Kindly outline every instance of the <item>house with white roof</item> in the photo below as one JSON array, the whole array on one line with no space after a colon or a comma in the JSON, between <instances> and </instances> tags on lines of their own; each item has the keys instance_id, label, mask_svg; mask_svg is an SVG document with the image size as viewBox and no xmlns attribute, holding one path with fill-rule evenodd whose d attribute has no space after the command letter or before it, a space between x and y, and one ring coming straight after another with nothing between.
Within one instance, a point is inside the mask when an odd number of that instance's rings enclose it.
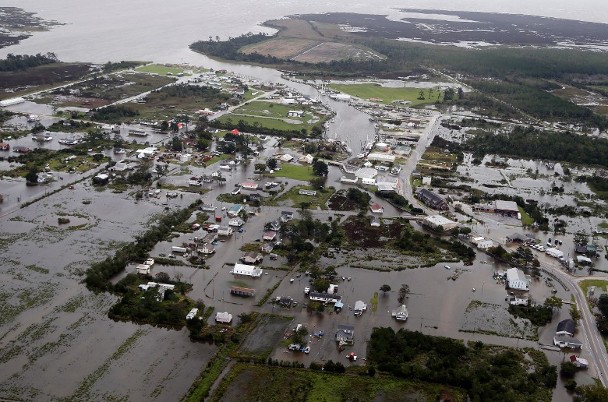
<instances>
[{"instance_id":1,"label":"house with white roof","mask_svg":"<svg viewBox=\"0 0 608 402\"><path fill-rule=\"evenodd\" d=\"M230 272L235 275L240 275L252 277L257 278L263 274L263 270L252 265L248 265L244 264L236 263L233 268Z\"/></svg>"},{"instance_id":2,"label":"house with white roof","mask_svg":"<svg viewBox=\"0 0 608 402\"><path fill-rule=\"evenodd\" d=\"M507 286L512 289L522 290L529 291L529 280L525 276L524 272L516 268L511 268L507 270Z\"/></svg>"}]
</instances>

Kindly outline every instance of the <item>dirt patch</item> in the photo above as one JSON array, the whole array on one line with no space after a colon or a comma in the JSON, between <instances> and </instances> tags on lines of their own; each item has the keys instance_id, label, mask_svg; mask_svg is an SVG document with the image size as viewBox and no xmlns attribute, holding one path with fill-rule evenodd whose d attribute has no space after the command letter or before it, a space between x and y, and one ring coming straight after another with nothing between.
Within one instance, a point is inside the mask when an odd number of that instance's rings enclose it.
<instances>
[{"instance_id":1,"label":"dirt patch","mask_svg":"<svg viewBox=\"0 0 608 402\"><path fill-rule=\"evenodd\" d=\"M535 341L538 340L538 327L532 325L529 320L515 317L510 314L505 306L494 304L481 302L477 300L472 300L466 310L464 316L464 320L460 331L467 332L474 332L509 337L526 339Z\"/></svg>"},{"instance_id":2,"label":"dirt patch","mask_svg":"<svg viewBox=\"0 0 608 402\"><path fill-rule=\"evenodd\" d=\"M258 324L242 345L239 350L240 353L248 355L262 355L265 357L270 353L278 342L282 339L286 329L293 319L289 317L270 315L264 315Z\"/></svg>"},{"instance_id":3,"label":"dirt patch","mask_svg":"<svg viewBox=\"0 0 608 402\"><path fill-rule=\"evenodd\" d=\"M273 39L252 45L242 49L242 52L248 54L256 53L269 56L273 56L282 59L290 59L298 56L302 53L318 45L318 41L296 38L282 38L278 39Z\"/></svg>"},{"instance_id":4,"label":"dirt patch","mask_svg":"<svg viewBox=\"0 0 608 402\"><path fill-rule=\"evenodd\" d=\"M311 48L292 58L292 61L314 63L324 63L336 60L346 60L350 59L357 60L382 60L384 57L375 52L354 45L334 42L323 42Z\"/></svg>"}]
</instances>

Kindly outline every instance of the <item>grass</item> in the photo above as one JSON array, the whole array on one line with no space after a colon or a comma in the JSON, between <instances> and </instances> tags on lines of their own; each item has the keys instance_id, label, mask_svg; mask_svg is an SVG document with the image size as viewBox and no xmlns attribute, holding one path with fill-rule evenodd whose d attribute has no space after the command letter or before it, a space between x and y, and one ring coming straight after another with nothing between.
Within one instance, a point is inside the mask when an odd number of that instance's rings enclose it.
<instances>
[{"instance_id":1,"label":"grass","mask_svg":"<svg viewBox=\"0 0 608 402\"><path fill-rule=\"evenodd\" d=\"M275 178L276 177L281 177L305 182L309 181L315 177L312 172L312 168L308 166L297 165L293 164L282 164L280 170L275 170L273 174Z\"/></svg>"},{"instance_id":2,"label":"grass","mask_svg":"<svg viewBox=\"0 0 608 402\"><path fill-rule=\"evenodd\" d=\"M389 104L396 101L404 101L409 102L409 106L415 106L434 103L438 101L441 103L443 92L432 89L431 97L429 97L429 90L424 88L412 88L408 87L396 88L383 87L378 84L372 83L366 83L364 84L335 84L329 85L332 89L363 99L377 98L382 104ZM423 91L425 99L418 99L421 90Z\"/></svg>"},{"instance_id":3,"label":"grass","mask_svg":"<svg viewBox=\"0 0 608 402\"><path fill-rule=\"evenodd\" d=\"M300 189L305 189L310 190L313 188L309 186L296 186L273 200L267 202L267 205L277 205L285 201L290 200L292 203L292 207L300 207L304 204L306 204L308 209L317 209L315 208L327 209L327 203L329 199L335 192L335 188L329 187L322 191L317 191L316 196L301 195L298 193Z\"/></svg>"},{"instance_id":4,"label":"grass","mask_svg":"<svg viewBox=\"0 0 608 402\"><path fill-rule=\"evenodd\" d=\"M374 292L373 296L370 302L372 312L376 313L378 306L378 292Z\"/></svg>"},{"instance_id":5,"label":"grass","mask_svg":"<svg viewBox=\"0 0 608 402\"><path fill-rule=\"evenodd\" d=\"M593 279L589 279L587 280L583 280L579 282L579 285L583 292L586 297L588 293L588 289L593 286L594 286L603 290L605 290L608 285L608 280Z\"/></svg>"},{"instance_id":6,"label":"grass","mask_svg":"<svg viewBox=\"0 0 608 402\"><path fill-rule=\"evenodd\" d=\"M185 73L184 67L170 65L154 64L149 64L137 68L136 70L140 72L147 73L157 74L162 75L166 75L169 73L176 75L181 73Z\"/></svg>"},{"instance_id":7,"label":"grass","mask_svg":"<svg viewBox=\"0 0 608 402\"><path fill-rule=\"evenodd\" d=\"M519 211L521 215L521 221L523 226L530 226L534 224L534 220L523 208L518 206Z\"/></svg>"}]
</instances>

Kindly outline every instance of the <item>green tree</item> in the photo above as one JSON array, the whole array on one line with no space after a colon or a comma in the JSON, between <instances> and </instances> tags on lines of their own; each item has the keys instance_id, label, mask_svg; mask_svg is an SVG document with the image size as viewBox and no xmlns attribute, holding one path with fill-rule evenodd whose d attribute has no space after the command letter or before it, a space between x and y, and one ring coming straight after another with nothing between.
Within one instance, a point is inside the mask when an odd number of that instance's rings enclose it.
<instances>
[{"instance_id":1,"label":"green tree","mask_svg":"<svg viewBox=\"0 0 608 402\"><path fill-rule=\"evenodd\" d=\"M406 301L405 300L410 292L410 290L409 285L405 284L402 284L400 289L399 291L398 302L402 304Z\"/></svg>"},{"instance_id":2,"label":"green tree","mask_svg":"<svg viewBox=\"0 0 608 402\"><path fill-rule=\"evenodd\" d=\"M389 292L391 289L390 285L386 284L383 284L380 288L380 290L384 293Z\"/></svg>"},{"instance_id":3,"label":"green tree","mask_svg":"<svg viewBox=\"0 0 608 402\"><path fill-rule=\"evenodd\" d=\"M167 175L169 166L168 164L156 164L155 167L156 173L159 179L162 177Z\"/></svg>"},{"instance_id":4,"label":"green tree","mask_svg":"<svg viewBox=\"0 0 608 402\"><path fill-rule=\"evenodd\" d=\"M37 184L38 182L38 170L34 168L31 168L25 176L26 182L30 184Z\"/></svg>"},{"instance_id":5,"label":"green tree","mask_svg":"<svg viewBox=\"0 0 608 402\"><path fill-rule=\"evenodd\" d=\"M327 176L328 172L328 167L327 163L317 159L316 158L313 162L312 166L313 170L313 174L317 176Z\"/></svg>"},{"instance_id":6,"label":"green tree","mask_svg":"<svg viewBox=\"0 0 608 402\"><path fill-rule=\"evenodd\" d=\"M573 378L577 372L577 368L575 364L569 361L564 361L566 362L561 363L560 370L560 374L565 378Z\"/></svg>"},{"instance_id":7,"label":"green tree","mask_svg":"<svg viewBox=\"0 0 608 402\"><path fill-rule=\"evenodd\" d=\"M560 297L554 296L550 296L552 297L547 298L544 303L544 306L550 307L555 310L556 309L561 309L563 302Z\"/></svg>"},{"instance_id":8,"label":"green tree","mask_svg":"<svg viewBox=\"0 0 608 402\"><path fill-rule=\"evenodd\" d=\"M608 401L608 389L603 387L599 381L597 381L593 384L591 384L577 387L576 390L577 393L580 397L580 402L603 402Z\"/></svg>"},{"instance_id":9,"label":"green tree","mask_svg":"<svg viewBox=\"0 0 608 402\"><path fill-rule=\"evenodd\" d=\"M316 190L321 190L324 188L326 181L326 177L313 177L313 178L309 180L310 185Z\"/></svg>"},{"instance_id":10,"label":"green tree","mask_svg":"<svg viewBox=\"0 0 608 402\"><path fill-rule=\"evenodd\" d=\"M266 164L270 170L275 170L278 166L278 161L274 158L269 158L266 163Z\"/></svg>"}]
</instances>

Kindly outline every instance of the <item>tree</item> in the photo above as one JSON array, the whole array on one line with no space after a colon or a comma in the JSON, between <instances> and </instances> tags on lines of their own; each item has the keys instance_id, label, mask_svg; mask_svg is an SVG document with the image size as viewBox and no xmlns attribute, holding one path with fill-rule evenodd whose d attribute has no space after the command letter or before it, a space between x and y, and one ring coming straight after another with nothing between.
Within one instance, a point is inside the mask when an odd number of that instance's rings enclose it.
<instances>
[{"instance_id":1,"label":"tree","mask_svg":"<svg viewBox=\"0 0 608 402\"><path fill-rule=\"evenodd\" d=\"M603 387L600 382L594 382L596 383L577 387L576 390L577 393L580 397L582 402L603 402L608 401L608 389Z\"/></svg>"},{"instance_id":2,"label":"tree","mask_svg":"<svg viewBox=\"0 0 608 402\"><path fill-rule=\"evenodd\" d=\"M180 138L176 136L177 137L173 137L171 143L171 148L172 150L177 152L181 152L183 148L182 142Z\"/></svg>"},{"instance_id":3,"label":"tree","mask_svg":"<svg viewBox=\"0 0 608 402\"><path fill-rule=\"evenodd\" d=\"M579 312L576 304L571 304L570 311L569 310L572 320L577 321L581 319L581 315L580 312Z\"/></svg>"},{"instance_id":4,"label":"tree","mask_svg":"<svg viewBox=\"0 0 608 402\"><path fill-rule=\"evenodd\" d=\"M270 170L274 170L278 167L278 163L276 159L274 158L269 158L266 163L266 164Z\"/></svg>"},{"instance_id":5,"label":"tree","mask_svg":"<svg viewBox=\"0 0 608 402\"><path fill-rule=\"evenodd\" d=\"M391 289L390 285L387 284L383 284L380 288L381 291L385 294L385 293L390 291Z\"/></svg>"},{"instance_id":6,"label":"tree","mask_svg":"<svg viewBox=\"0 0 608 402\"><path fill-rule=\"evenodd\" d=\"M566 361L562 363L561 362L560 373L564 378L573 378L577 372L577 368L575 364L569 361Z\"/></svg>"},{"instance_id":7,"label":"tree","mask_svg":"<svg viewBox=\"0 0 608 402\"><path fill-rule=\"evenodd\" d=\"M312 166L313 170L313 174L317 176L327 176L328 172L328 164L320 160L315 159L313 162Z\"/></svg>"},{"instance_id":8,"label":"tree","mask_svg":"<svg viewBox=\"0 0 608 402\"><path fill-rule=\"evenodd\" d=\"M544 303L544 306L549 307L553 309L559 309L563 306L563 302L559 297L555 296L550 296L552 297L547 298Z\"/></svg>"},{"instance_id":9,"label":"tree","mask_svg":"<svg viewBox=\"0 0 608 402\"><path fill-rule=\"evenodd\" d=\"M400 289L399 291L399 295L398 299L399 303L403 304L404 303L406 298L410 291L409 285L405 284L402 284Z\"/></svg>"},{"instance_id":10,"label":"tree","mask_svg":"<svg viewBox=\"0 0 608 402\"><path fill-rule=\"evenodd\" d=\"M38 182L38 171L34 168L28 171L28 172L25 176L26 182L29 184L37 184Z\"/></svg>"},{"instance_id":11,"label":"tree","mask_svg":"<svg viewBox=\"0 0 608 402\"><path fill-rule=\"evenodd\" d=\"M313 289L319 292L326 292L329 287L330 283L329 280L322 278L316 278L312 283L312 285Z\"/></svg>"},{"instance_id":12,"label":"tree","mask_svg":"<svg viewBox=\"0 0 608 402\"><path fill-rule=\"evenodd\" d=\"M170 280L170 275L165 272L158 272L155 276L155 280L158 282L164 283L168 283Z\"/></svg>"},{"instance_id":13,"label":"tree","mask_svg":"<svg viewBox=\"0 0 608 402\"><path fill-rule=\"evenodd\" d=\"M168 169L169 165L167 164L158 164L154 166L159 179L162 177L167 175L168 173Z\"/></svg>"},{"instance_id":14,"label":"tree","mask_svg":"<svg viewBox=\"0 0 608 402\"><path fill-rule=\"evenodd\" d=\"M168 131L169 129L169 125L168 121L164 120L160 123L160 130L163 131Z\"/></svg>"},{"instance_id":15,"label":"tree","mask_svg":"<svg viewBox=\"0 0 608 402\"><path fill-rule=\"evenodd\" d=\"M424 92L422 89L419 92L419 94L417 99L419 100L423 100L425 99Z\"/></svg>"},{"instance_id":16,"label":"tree","mask_svg":"<svg viewBox=\"0 0 608 402\"><path fill-rule=\"evenodd\" d=\"M316 190L321 190L323 189L326 182L326 177L313 177L309 182L311 186L312 187Z\"/></svg>"}]
</instances>

